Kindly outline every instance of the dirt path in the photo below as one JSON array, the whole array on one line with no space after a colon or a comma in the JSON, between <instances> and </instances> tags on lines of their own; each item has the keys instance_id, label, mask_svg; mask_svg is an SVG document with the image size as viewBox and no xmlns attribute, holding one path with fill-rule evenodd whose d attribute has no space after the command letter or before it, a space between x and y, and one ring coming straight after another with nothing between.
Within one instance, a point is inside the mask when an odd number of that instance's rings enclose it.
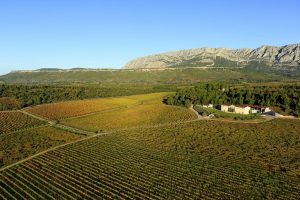
<instances>
[{"instance_id":1,"label":"dirt path","mask_svg":"<svg viewBox=\"0 0 300 200\"><path fill-rule=\"evenodd\" d=\"M194 108L194 105L190 105L192 106L189 108L192 112L196 114L197 118L197 120L208 120L211 118L209 117L204 117L197 112Z\"/></svg>"},{"instance_id":2,"label":"dirt path","mask_svg":"<svg viewBox=\"0 0 300 200\"><path fill-rule=\"evenodd\" d=\"M41 116L34 115L24 110L20 110L18 111L33 118L37 119L41 121L44 121L50 123L50 120L49 120L45 118L39 117Z\"/></svg>"},{"instance_id":3,"label":"dirt path","mask_svg":"<svg viewBox=\"0 0 300 200\"><path fill-rule=\"evenodd\" d=\"M89 136L95 135L96 133L72 127L57 123L54 121L49 120L33 114L23 110L20 111L20 112L27 115L39 120L47 122L50 126L63 130L77 134Z\"/></svg>"}]
</instances>

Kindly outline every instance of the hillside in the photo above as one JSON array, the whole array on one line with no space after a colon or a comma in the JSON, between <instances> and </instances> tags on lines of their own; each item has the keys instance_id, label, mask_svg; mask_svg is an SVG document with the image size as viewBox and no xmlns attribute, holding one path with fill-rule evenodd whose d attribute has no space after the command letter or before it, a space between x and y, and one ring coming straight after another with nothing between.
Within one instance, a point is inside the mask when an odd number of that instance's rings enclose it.
<instances>
[{"instance_id":1,"label":"hillside","mask_svg":"<svg viewBox=\"0 0 300 200\"><path fill-rule=\"evenodd\" d=\"M127 63L124 67L126 69L151 68L196 67L243 67L252 66L253 64L257 65L266 66L278 69L285 69L292 70L299 69L300 65L300 44L292 44L278 47L276 46L267 46L265 45L255 49L245 48L240 49L218 48L201 48L177 51L159 54L138 58Z\"/></svg>"},{"instance_id":2,"label":"hillside","mask_svg":"<svg viewBox=\"0 0 300 200\"><path fill-rule=\"evenodd\" d=\"M142 84L140 85L149 84L191 84L199 82L224 81L235 82L245 81L247 82L260 81L269 81L297 79L300 77L296 72L284 71L273 70L273 71L257 68L259 69L254 68L258 65L253 65L253 68L236 68L176 68L150 69L139 69L105 70L95 70L91 69L79 70L56 70L48 71L50 70L27 71L15 71L6 75L0 76L0 83L3 82L9 84L66 84L75 83L84 84L88 83L97 84L99 83L104 84L135 84L133 85Z\"/></svg>"}]
</instances>

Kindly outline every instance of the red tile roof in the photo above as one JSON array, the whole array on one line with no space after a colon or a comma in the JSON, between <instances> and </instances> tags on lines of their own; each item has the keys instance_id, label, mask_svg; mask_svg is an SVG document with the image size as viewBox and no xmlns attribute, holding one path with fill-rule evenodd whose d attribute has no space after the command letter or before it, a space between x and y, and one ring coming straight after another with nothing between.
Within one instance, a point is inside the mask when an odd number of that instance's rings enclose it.
<instances>
[{"instance_id":1,"label":"red tile roof","mask_svg":"<svg viewBox=\"0 0 300 200\"><path fill-rule=\"evenodd\" d=\"M243 104L236 107L247 107L248 106L255 109L264 109L268 107L266 106L252 105L247 104Z\"/></svg>"}]
</instances>

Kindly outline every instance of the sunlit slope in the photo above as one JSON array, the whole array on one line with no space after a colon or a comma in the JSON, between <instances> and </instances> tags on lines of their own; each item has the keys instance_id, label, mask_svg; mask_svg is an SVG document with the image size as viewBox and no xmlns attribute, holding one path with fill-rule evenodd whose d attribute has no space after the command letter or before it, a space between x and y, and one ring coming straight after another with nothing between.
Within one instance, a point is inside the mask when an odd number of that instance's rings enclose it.
<instances>
[{"instance_id":1,"label":"sunlit slope","mask_svg":"<svg viewBox=\"0 0 300 200\"><path fill-rule=\"evenodd\" d=\"M55 120L63 119L64 118L78 116L96 112L113 109L113 108L117 108L135 104L138 102L136 100L123 97L118 98L104 98L87 100L83 100L69 101L49 104L41 105L25 109L26 111L31 113L48 119Z\"/></svg>"},{"instance_id":2,"label":"sunlit slope","mask_svg":"<svg viewBox=\"0 0 300 200\"><path fill-rule=\"evenodd\" d=\"M171 106L166 105L162 102L163 98L167 93L155 93L153 94L139 95L127 97L140 103L124 108L113 110L111 111L87 116L71 118L64 120L61 122L67 125L84 129L92 131L98 131L118 129L141 126L157 125L165 123L178 122L196 119L196 115L191 111L187 108Z\"/></svg>"}]
</instances>

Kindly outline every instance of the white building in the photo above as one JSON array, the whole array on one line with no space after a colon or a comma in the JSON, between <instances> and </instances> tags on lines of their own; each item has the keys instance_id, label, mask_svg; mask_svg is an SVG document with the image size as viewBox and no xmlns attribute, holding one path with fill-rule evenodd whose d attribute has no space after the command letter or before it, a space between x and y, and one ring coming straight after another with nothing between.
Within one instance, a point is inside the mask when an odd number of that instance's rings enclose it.
<instances>
[{"instance_id":1,"label":"white building","mask_svg":"<svg viewBox=\"0 0 300 200\"><path fill-rule=\"evenodd\" d=\"M203 105L203 107L208 108L214 108L214 105L213 104L209 104L207 105Z\"/></svg>"},{"instance_id":2,"label":"white building","mask_svg":"<svg viewBox=\"0 0 300 200\"><path fill-rule=\"evenodd\" d=\"M226 112L236 113L239 114L244 114L246 115L251 113L250 110L251 112L251 107L247 105L236 106L234 105L221 105L221 111Z\"/></svg>"},{"instance_id":3,"label":"white building","mask_svg":"<svg viewBox=\"0 0 300 200\"><path fill-rule=\"evenodd\" d=\"M246 115L251 114L258 114L269 113L273 111L268 107L266 106L250 105L246 104L240 105L228 105L222 104L224 105L216 104L210 104L206 105L203 105L203 107L208 108L215 108L224 112L234 113L238 114L242 114Z\"/></svg>"},{"instance_id":4,"label":"white building","mask_svg":"<svg viewBox=\"0 0 300 200\"><path fill-rule=\"evenodd\" d=\"M250 114L254 114L270 112L273 111L268 107L253 105L249 105L245 104L243 105L237 105L239 106L231 105L222 105L220 106L220 110L224 112L228 112L240 114L246 114L244 115Z\"/></svg>"},{"instance_id":5,"label":"white building","mask_svg":"<svg viewBox=\"0 0 300 200\"><path fill-rule=\"evenodd\" d=\"M273 111L268 107L262 106L253 105L249 106L251 107L251 112L252 114L256 114L270 112Z\"/></svg>"}]
</instances>

